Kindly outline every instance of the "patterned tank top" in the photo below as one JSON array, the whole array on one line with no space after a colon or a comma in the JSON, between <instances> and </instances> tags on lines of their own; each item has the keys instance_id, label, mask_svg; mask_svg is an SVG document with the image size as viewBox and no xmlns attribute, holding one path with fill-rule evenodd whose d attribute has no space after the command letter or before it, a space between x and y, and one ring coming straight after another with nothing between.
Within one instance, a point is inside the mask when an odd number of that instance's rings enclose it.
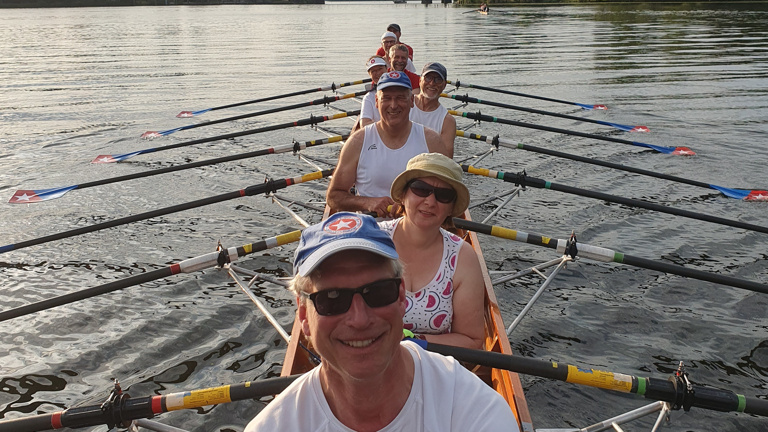
<instances>
[{"instance_id":1,"label":"patterned tank top","mask_svg":"<svg viewBox=\"0 0 768 432\"><path fill-rule=\"evenodd\" d=\"M440 334L450 332L453 314L452 296L453 292L453 278L463 240L459 237L441 228L440 230L443 237L443 255L438 269L430 283L415 292L406 291L406 310L404 320L404 328L420 334ZM402 218L379 222L380 227L392 237L398 224Z\"/></svg>"}]
</instances>

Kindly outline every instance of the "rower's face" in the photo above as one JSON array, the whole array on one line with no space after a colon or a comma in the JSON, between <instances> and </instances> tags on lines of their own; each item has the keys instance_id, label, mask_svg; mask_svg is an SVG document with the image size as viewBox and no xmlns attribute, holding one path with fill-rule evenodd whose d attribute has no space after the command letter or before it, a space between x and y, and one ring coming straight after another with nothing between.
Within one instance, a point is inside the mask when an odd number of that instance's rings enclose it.
<instances>
[{"instance_id":1,"label":"rower's face","mask_svg":"<svg viewBox=\"0 0 768 432\"><path fill-rule=\"evenodd\" d=\"M387 71L387 67L383 65L378 65L380 66L375 66L368 69L368 73L374 84L378 83L378 81L382 74Z\"/></svg>"},{"instance_id":2,"label":"rower's face","mask_svg":"<svg viewBox=\"0 0 768 432\"><path fill-rule=\"evenodd\" d=\"M389 51L390 47L396 44L396 40L393 38L387 38L382 41L382 46L384 49L385 53L389 53Z\"/></svg>"},{"instance_id":3,"label":"rower's face","mask_svg":"<svg viewBox=\"0 0 768 432\"><path fill-rule=\"evenodd\" d=\"M410 110L413 106L413 95L411 90L404 87L394 86L378 91L376 100L380 115L382 120L389 124L393 124L397 122L408 121Z\"/></svg>"},{"instance_id":4,"label":"rower's face","mask_svg":"<svg viewBox=\"0 0 768 432\"><path fill-rule=\"evenodd\" d=\"M391 362L402 337L403 319L405 308L405 291L401 283L397 300L389 305L378 307L370 307L360 294L355 294L348 310L342 314L323 316L318 314L311 300L305 298L299 300L298 314L303 330L323 359L323 364L327 371L334 376L361 379L386 371ZM355 250L349 250L336 253L322 262L318 268L319 277L313 279L310 293L342 288L356 288L377 281L395 277L392 266L383 258L370 252Z\"/></svg>"},{"instance_id":5,"label":"rower's face","mask_svg":"<svg viewBox=\"0 0 768 432\"><path fill-rule=\"evenodd\" d=\"M403 71L407 67L408 55L406 51L400 50L396 50L391 53L391 60L392 68L397 71Z\"/></svg>"},{"instance_id":6,"label":"rower's face","mask_svg":"<svg viewBox=\"0 0 768 432\"><path fill-rule=\"evenodd\" d=\"M420 78L420 85L421 95L433 99L437 99L444 90L446 86L446 83L440 75L434 72L430 72Z\"/></svg>"},{"instance_id":7,"label":"rower's face","mask_svg":"<svg viewBox=\"0 0 768 432\"><path fill-rule=\"evenodd\" d=\"M397 31L390 29L387 30L393 33L397 36L397 41L399 41L401 37L401 32L399 31Z\"/></svg>"}]
</instances>

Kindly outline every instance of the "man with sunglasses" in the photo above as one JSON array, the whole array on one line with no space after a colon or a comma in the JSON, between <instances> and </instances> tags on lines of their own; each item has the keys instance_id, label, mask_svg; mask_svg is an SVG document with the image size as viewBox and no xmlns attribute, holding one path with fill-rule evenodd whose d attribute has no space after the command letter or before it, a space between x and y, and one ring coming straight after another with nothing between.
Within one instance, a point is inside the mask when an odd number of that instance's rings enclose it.
<instances>
[{"instance_id":1,"label":"man with sunglasses","mask_svg":"<svg viewBox=\"0 0 768 432\"><path fill-rule=\"evenodd\" d=\"M290 287L295 293L302 330L322 359L321 365L298 379L265 408L246 428L245 432L268 431L326 432L347 430L362 431L480 431L518 431L517 422L510 408L501 396L453 359L425 351L412 341L402 341L405 297L401 276L401 268L393 242L372 217L353 213L336 213L320 224L309 227L303 232L294 259L294 278Z\"/></svg>"},{"instance_id":2,"label":"man with sunglasses","mask_svg":"<svg viewBox=\"0 0 768 432\"><path fill-rule=\"evenodd\" d=\"M447 70L442 64L436 62L426 63L423 68L419 83L420 91L415 97L414 106L410 113L410 119L414 122L421 124L439 133L444 146L450 152L446 155L452 158L456 133L456 119L448 113L447 109L441 105L439 99L446 86Z\"/></svg>"},{"instance_id":3,"label":"man with sunglasses","mask_svg":"<svg viewBox=\"0 0 768 432\"><path fill-rule=\"evenodd\" d=\"M421 125L410 121L409 115L413 105L413 97L410 79L399 71L389 71L380 77L377 85L376 104L380 116L380 120L367 126L351 135L342 149L337 166L327 191L326 199L329 206L335 211L355 211L374 212L382 216L393 214L389 208L394 202L389 195L392 182L405 169L409 159L419 154L432 152L447 153L440 136L436 132ZM353 195L350 190L354 185L357 194Z\"/></svg>"}]
</instances>

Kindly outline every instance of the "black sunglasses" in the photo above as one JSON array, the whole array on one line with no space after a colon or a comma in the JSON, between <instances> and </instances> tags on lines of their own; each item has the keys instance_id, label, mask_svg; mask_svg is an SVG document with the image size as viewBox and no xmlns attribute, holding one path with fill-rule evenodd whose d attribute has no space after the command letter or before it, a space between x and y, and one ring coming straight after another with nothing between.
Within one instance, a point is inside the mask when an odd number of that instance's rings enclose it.
<instances>
[{"instance_id":1,"label":"black sunglasses","mask_svg":"<svg viewBox=\"0 0 768 432\"><path fill-rule=\"evenodd\" d=\"M439 202L447 204L455 201L457 195L455 190L452 188L445 188L435 187L421 180L413 180L406 185L414 194L420 197L427 197L434 193L435 199Z\"/></svg>"},{"instance_id":2,"label":"black sunglasses","mask_svg":"<svg viewBox=\"0 0 768 432\"><path fill-rule=\"evenodd\" d=\"M324 316L330 316L342 314L347 312L351 306L352 301L355 294L359 293L367 305L372 308L384 307L393 303L399 298L399 290L402 280L401 278L391 278L375 281L357 288L341 288L324 290L310 294L300 292L302 296L307 297L312 301L318 314Z\"/></svg>"}]
</instances>

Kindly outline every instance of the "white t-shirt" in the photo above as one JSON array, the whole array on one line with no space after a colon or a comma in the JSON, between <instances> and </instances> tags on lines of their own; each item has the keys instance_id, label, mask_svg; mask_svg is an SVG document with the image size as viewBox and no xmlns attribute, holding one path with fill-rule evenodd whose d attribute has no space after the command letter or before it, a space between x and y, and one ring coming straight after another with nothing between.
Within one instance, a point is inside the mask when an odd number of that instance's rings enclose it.
<instances>
[{"instance_id":1,"label":"white t-shirt","mask_svg":"<svg viewBox=\"0 0 768 432\"><path fill-rule=\"evenodd\" d=\"M380 114L375 104L376 94L376 90L372 90L363 97L360 116L361 119L366 118L373 120L375 122L380 120Z\"/></svg>"},{"instance_id":2,"label":"white t-shirt","mask_svg":"<svg viewBox=\"0 0 768 432\"><path fill-rule=\"evenodd\" d=\"M501 396L452 358L425 351L413 342L404 341L400 344L408 349L415 363L414 379L410 394L398 417L378 432L519 432L516 419L509 406ZM249 423L244 432L288 431L295 432L354 432L339 421L333 414L324 396L319 380L320 365L295 381Z\"/></svg>"},{"instance_id":3,"label":"white t-shirt","mask_svg":"<svg viewBox=\"0 0 768 432\"><path fill-rule=\"evenodd\" d=\"M409 119L414 122L422 125L435 131L439 134L443 131L442 130L446 115L448 115L447 109L441 105L436 109L432 111L422 111L414 104L409 115Z\"/></svg>"}]
</instances>

